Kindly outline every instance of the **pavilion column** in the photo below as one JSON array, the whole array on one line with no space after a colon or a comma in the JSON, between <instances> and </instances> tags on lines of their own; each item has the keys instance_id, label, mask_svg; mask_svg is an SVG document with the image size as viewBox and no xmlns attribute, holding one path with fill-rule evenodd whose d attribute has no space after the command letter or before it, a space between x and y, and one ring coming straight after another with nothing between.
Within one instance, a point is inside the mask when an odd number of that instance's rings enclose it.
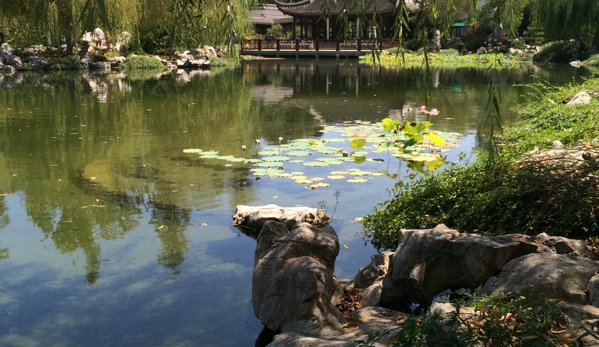
<instances>
[{"instance_id":1,"label":"pavilion column","mask_svg":"<svg viewBox=\"0 0 599 347\"><path fill-rule=\"evenodd\" d=\"M328 16L326 19L326 33L325 37L327 40L330 39L330 19Z\"/></svg>"},{"instance_id":2,"label":"pavilion column","mask_svg":"<svg viewBox=\"0 0 599 347\"><path fill-rule=\"evenodd\" d=\"M294 15L293 20L293 38L295 39L297 38L296 27L296 18Z\"/></svg>"},{"instance_id":3,"label":"pavilion column","mask_svg":"<svg viewBox=\"0 0 599 347\"><path fill-rule=\"evenodd\" d=\"M356 21L356 26L357 36L358 38L361 37L360 32L360 18L358 17Z\"/></svg>"}]
</instances>

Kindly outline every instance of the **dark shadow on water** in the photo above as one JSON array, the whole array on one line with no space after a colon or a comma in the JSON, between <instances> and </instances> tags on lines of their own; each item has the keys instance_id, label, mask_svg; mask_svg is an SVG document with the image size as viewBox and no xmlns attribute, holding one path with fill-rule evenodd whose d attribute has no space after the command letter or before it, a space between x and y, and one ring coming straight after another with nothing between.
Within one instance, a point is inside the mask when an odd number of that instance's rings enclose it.
<instances>
[{"instance_id":1,"label":"dark shadow on water","mask_svg":"<svg viewBox=\"0 0 599 347\"><path fill-rule=\"evenodd\" d=\"M273 331L266 327L264 327L264 328L260 333L255 342L255 347L264 347L271 343L272 342L274 338L279 332Z\"/></svg>"}]
</instances>

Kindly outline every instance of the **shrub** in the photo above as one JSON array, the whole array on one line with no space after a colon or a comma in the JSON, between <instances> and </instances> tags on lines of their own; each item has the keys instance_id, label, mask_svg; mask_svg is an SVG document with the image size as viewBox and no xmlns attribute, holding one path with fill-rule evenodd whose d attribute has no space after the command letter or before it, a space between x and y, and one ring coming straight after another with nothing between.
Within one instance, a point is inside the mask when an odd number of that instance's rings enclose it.
<instances>
[{"instance_id":1,"label":"shrub","mask_svg":"<svg viewBox=\"0 0 599 347\"><path fill-rule=\"evenodd\" d=\"M229 67L230 65L228 61L224 59L216 57L210 59L210 67Z\"/></svg>"},{"instance_id":2,"label":"shrub","mask_svg":"<svg viewBox=\"0 0 599 347\"><path fill-rule=\"evenodd\" d=\"M48 62L47 69L51 71L80 71L85 70L85 65L81 64L79 60L67 58L51 58Z\"/></svg>"},{"instance_id":3,"label":"shrub","mask_svg":"<svg viewBox=\"0 0 599 347\"><path fill-rule=\"evenodd\" d=\"M571 40L567 41L559 41L551 42L540 47L539 52L534 56L533 61L540 63L555 63L562 64L577 60L584 60L588 58L589 54L584 43L578 40Z\"/></svg>"},{"instance_id":4,"label":"shrub","mask_svg":"<svg viewBox=\"0 0 599 347\"><path fill-rule=\"evenodd\" d=\"M510 44L511 48L517 49L520 50L526 49L526 43L522 40L512 40Z\"/></svg>"},{"instance_id":5,"label":"shrub","mask_svg":"<svg viewBox=\"0 0 599 347\"><path fill-rule=\"evenodd\" d=\"M281 25L281 24L278 23L273 25L268 29L267 30L266 35L266 39L269 40L274 40L285 37L285 34Z\"/></svg>"},{"instance_id":6,"label":"shrub","mask_svg":"<svg viewBox=\"0 0 599 347\"><path fill-rule=\"evenodd\" d=\"M406 41L404 45L405 49L416 52L417 51L421 48L422 48L422 40L420 39L413 39Z\"/></svg>"},{"instance_id":7,"label":"shrub","mask_svg":"<svg viewBox=\"0 0 599 347\"><path fill-rule=\"evenodd\" d=\"M167 68L162 64L162 62L155 58L151 56L141 55L130 57L123 61L120 66L120 69L124 71L139 70L154 70L163 71Z\"/></svg>"},{"instance_id":8,"label":"shrub","mask_svg":"<svg viewBox=\"0 0 599 347\"><path fill-rule=\"evenodd\" d=\"M599 66L599 54L594 54L596 55L592 55L591 57L584 61L584 65L589 66Z\"/></svg>"},{"instance_id":9,"label":"shrub","mask_svg":"<svg viewBox=\"0 0 599 347\"><path fill-rule=\"evenodd\" d=\"M461 346L465 347L484 346L563 346L574 345L571 331L564 328L566 323L555 301L546 299L544 295L531 295L527 298L520 293L495 295L489 296L456 292L463 297L455 302L456 311L448 313L444 318L439 312L429 313L424 312L418 315L407 318L396 332L386 331L371 335L367 341L359 341L358 346L373 346L377 340L394 341L392 347L441 346ZM465 306L473 310L464 310Z\"/></svg>"},{"instance_id":10,"label":"shrub","mask_svg":"<svg viewBox=\"0 0 599 347\"><path fill-rule=\"evenodd\" d=\"M468 30L465 31L462 37L462 41L464 42L465 46L464 48L469 51L475 52L478 48L487 46L487 37L491 31L488 29L481 26L476 22L469 25Z\"/></svg>"},{"instance_id":11,"label":"shrub","mask_svg":"<svg viewBox=\"0 0 599 347\"><path fill-rule=\"evenodd\" d=\"M573 107L565 105L579 89L599 90L599 79L588 79L581 87L573 84L562 87L553 87L542 84L531 85L531 98L527 105L515 109L522 120L503 134L502 159L494 162L486 162L484 154L473 164L461 166L454 164L438 174L425 174L415 181L397 184L400 189L392 199L377 206L374 214L364 216L365 239L370 241L376 249L395 249L397 245L397 231L403 228L431 228L441 223L463 232L474 232L491 235L511 233L536 234L543 232L554 235L582 238L599 235L599 216L595 213L599 208L599 194L595 177L599 176L599 163L595 160L586 160L576 167L570 167L557 163L540 165L538 161L518 162L522 154L535 148L546 149L551 147L554 140L560 140L567 148L585 141L589 152L599 154L599 150L594 144L599 138L599 114L596 110L597 103Z\"/></svg>"}]
</instances>

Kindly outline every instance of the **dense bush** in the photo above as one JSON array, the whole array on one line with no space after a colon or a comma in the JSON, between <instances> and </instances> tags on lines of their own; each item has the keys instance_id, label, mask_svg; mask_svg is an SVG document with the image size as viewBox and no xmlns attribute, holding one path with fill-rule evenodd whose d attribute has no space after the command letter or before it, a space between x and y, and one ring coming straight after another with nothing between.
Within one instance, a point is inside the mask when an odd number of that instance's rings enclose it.
<instances>
[{"instance_id":1,"label":"dense bush","mask_svg":"<svg viewBox=\"0 0 599 347\"><path fill-rule=\"evenodd\" d=\"M546 45L541 46L539 52L534 57L534 61L540 63L560 63L558 64L568 63L572 61L580 60L582 61L588 58L590 55L584 42L579 40L570 40L568 41L557 41L545 44Z\"/></svg>"},{"instance_id":2,"label":"dense bush","mask_svg":"<svg viewBox=\"0 0 599 347\"><path fill-rule=\"evenodd\" d=\"M129 57L120 65L120 69L124 71L139 70L153 70L164 71L166 67L157 59L151 56L139 55L137 56Z\"/></svg>"},{"instance_id":3,"label":"dense bush","mask_svg":"<svg viewBox=\"0 0 599 347\"><path fill-rule=\"evenodd\" d=\"M531 295L527 298L520 293L486 296L475 293L466 295L454 302L457 311L448 314L444 318L438 311L431 314L426 312L407 318L396 331L386 331L373 334L365 341L360 341L358 346L373 346L376 341L380 342L384 340L387 344L393 342L392 347L445 346L459 346L463 347L486 346L574 346L575 344L571 331L564 328L566 323L555 301L548 300L542 295ZM471 309L464 310L465 306Z\"/></svg>"},{"instance_id":4,"label":"dense bush","mask_svg":"<svg viewBox=\"0 0 599 347\"><path fill-rule=\"evenodd\" d=\"M599 193L597 189L599 173L597 160L588 160L575 167L533 161L523 162L519 160L524 153L535 148L546 149L551 147L554 140L559 140L568 147L579 144L582 140L587 144L589 151L598 153L599 121L598 103L594 101L589 105L570 106L565 104L580 89L599 90L599 79L588 79L583 86L570 85L558 88L540 84L530 86L532 98L527 105L515 109L522 120L503 136L502 159L488 163L482 153L475 163L463 166L453 165L441 173L425 175L413 182L406 183L396 194L394 198L379 205L374 214L364 217L365 237L377 249L394 249L397 244L397 231L403 228L431 228L441 223L463 232L474 232L492 235L511 233L536 234L543 232L550 234L582 238L599 235L599 218L596 213L599 208Z\"/></svg>"},{"instance_id":5,"label":"dense bush","mask_svg":"<svg viewBox=\"0 0 599 347\"><path fill-rule=\"evenodd\" d=\"M272 25L269 29L267 29L266 35L266 39L269 40L276 40L282 38L284 38L285 34L281 25L282 24L276 24Z\"/></svg>"},{"instance_id":6,"label":"dense bush","mask_svg":"<svg viewBox=\"0 0 599 347\"><path fill-rule=\"evenodd\" d=\"M599 66L599 54L594 54L596 55L592 55L591 57L584 61L584 65L589 66Z\"/></svg>"},{"instance_id":7,"label":"dense bush","mask_svg":"<svg viewBox=\"0 0 599 347\"><path fill-rule=\"evenodd\" d=\"M422 40L420 39L413 39L406 41L404 45L405 49L416 52L417 51L421 48L422 48Z\"/></svg>"},{"instance_id":8,"label":"dense bush","mask_svg":"<svg viewBox=\"0 0 599 347\"><path fill-rule=\"evenodd\" d=\"M470 24L468 30L465 31L462 37L462 40L465 44L465 49L474 53L478 48L487 46L487 37L491 31L487 28L480 26L477 22Z\"/></svg>"},{"instance_id":9,"label":"dense bush","mask_svg":"<svg viewBox=\"0 0 599 347\"><path fill-rule=\"evenodd\" d=\"M53 58L48 61L47 70L54 71L80 71L85 70L85 65L81 64L79 60L75 59L65 58Z\"/></svg>"}]
</instances>

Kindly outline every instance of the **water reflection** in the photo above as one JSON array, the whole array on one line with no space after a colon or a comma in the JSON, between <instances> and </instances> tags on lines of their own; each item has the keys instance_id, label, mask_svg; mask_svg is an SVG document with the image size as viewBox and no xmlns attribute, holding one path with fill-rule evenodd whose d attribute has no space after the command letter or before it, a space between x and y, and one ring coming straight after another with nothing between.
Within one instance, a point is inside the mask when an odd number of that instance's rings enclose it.
<instances>
[{"instance_id":1,"label":"water reflection","mask_svg":"<svg viewBox=\"0 0 599 347\"><path fill-rule=\"evenodd\" d=\"M249 305L254 242L231 232L229 220L236 204L314 205L319 201L334 201L333 190L313 191L277 180L255 180L247 163L216 161L182 153L189 148L218 151L222 155L257 157L262 144L276 145L280 136L286 141L308 137L322 140L325 124L355 119L376 121L388 116L416 120L416 110L422 103L440 109L442 114L432 120L438 130L457 131L464 135L463 151L479 144L489 73L485 68L433 71L433 88L427 96L422 74L415 69L398 70L362 67L353 62L301 61L245 62L237 70L205 75L185 71L157 76L90 75L17 75L0 80L0 269L5 276L0 288L0 301L12 315L0 314L0 327L13 333L0 339L0 345L42 344L77 345L92 337L100 345L165 345L202 343L207 346L251 345L260 330ZM381 169L391 180L343 186L334 226L350 249L340 254L338 271L353 272L368 260L372 249L363 246L356 227L349 222L388 196L385 189L404 174L407 166L386 161ZM528 69L501 72L502 94L506 105L518 100L525 89L511 84L531 81ZM239 331L225 336L211 336L216 331Z\"/></svg>"}]
</instances>

